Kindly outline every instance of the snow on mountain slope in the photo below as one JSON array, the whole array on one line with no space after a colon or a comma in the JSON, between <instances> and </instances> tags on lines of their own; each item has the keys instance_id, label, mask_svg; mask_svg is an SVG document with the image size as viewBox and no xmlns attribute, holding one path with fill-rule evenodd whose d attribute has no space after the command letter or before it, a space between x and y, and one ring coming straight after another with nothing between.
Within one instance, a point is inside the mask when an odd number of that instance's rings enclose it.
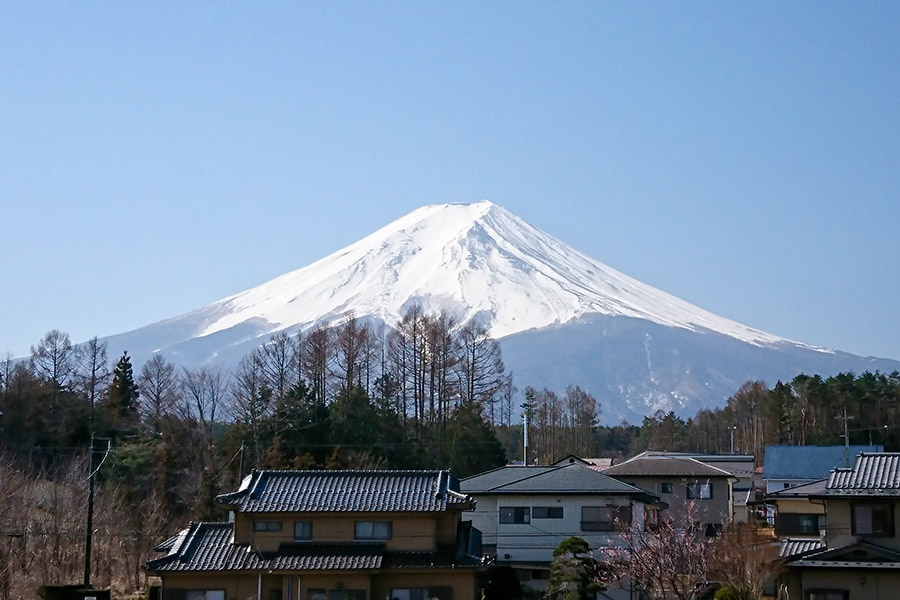
<instances>
[{"instance_id":1,"label":"snow on mountain slope","mask_svg":"<svg viewBox=\"0 0 900 600\"><path fill-rule=\"evenodd\" d=\"M461 321L474 317L484 319L495 338L567 322L587 314L633 317L694 331L711 330L758 346L788 341L715 315L629 277L593 259L528 224L502 207L484 201L476 203L426 206L412 212L359 241L312 264L177 319L182 322L194 321L192 337L208 336L242 325L256 336L335 319L347 314L371 315L393 324L411 302L419 302L426 311L452 310Z\"/></svg>"}]
</instances>

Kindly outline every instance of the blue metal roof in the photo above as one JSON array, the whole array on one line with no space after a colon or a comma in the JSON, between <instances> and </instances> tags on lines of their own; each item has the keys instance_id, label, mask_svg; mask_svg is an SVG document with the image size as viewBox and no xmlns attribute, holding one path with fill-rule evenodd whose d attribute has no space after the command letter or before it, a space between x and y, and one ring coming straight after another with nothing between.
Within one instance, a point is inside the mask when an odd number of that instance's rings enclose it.
<instances>
[{"instance_id":1,"label":"blue metal roof","mask_svg":"<svg viewBox=\"0 0 900 600\"><path fill-rule=\"evenodd\" d=\"M842 467L851 467L857 455L863 452L883 452L883 446L849 446L849 464L845 464L845 446L840 446L766 446L764 453L763 474L763 479L813 480L827 478L832 469Z\"/></svg>"}]
</instances>

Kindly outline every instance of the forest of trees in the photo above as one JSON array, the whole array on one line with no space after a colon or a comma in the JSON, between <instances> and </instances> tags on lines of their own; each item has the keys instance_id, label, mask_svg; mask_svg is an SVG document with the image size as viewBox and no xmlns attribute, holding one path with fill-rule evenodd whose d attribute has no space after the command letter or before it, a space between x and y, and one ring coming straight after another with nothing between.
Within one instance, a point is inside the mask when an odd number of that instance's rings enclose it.
<instances>
[{"instance_id":1,"label":"forest of trees","mask_svg":"<svg viewBox=\"0 0 900 600\"><path fill-rule=\"evenodd\" d=\"M595 397L575 385L559 392L529 387L516 391L502 361L499 344L475 323L457 323L446 314L427 314L414 305L394 328L377 327L353 317L297 335L277 334L228 372L212 366L184 367L158 354L135 370L127 353L109 358L105 344L96 339L74 346L67 334L54 329L33 347L28 360L0 360L0 494L0 600L32 593L40 583L78 583L82 575L89 473L97 471L91 575L94 585L137 591L145 584L140 567L152 554L152 547L190 521L223 518L213 501L216 494L235 489L251 468L451 468L460 478L522 459L522 409L530 413L530 459L544 465L567 455L623 457L646 449L724 453L733 452L760 454L766 444L839 444L847 421L852 443L879 443L896 448L895 414L900 392L900 374L843 374L825 379L804 374L770 389L763 382L748 382L721 408L700 411L693 419L659 413L636 425L598 426L602 408Z\"/></svg>"}]
</instances>

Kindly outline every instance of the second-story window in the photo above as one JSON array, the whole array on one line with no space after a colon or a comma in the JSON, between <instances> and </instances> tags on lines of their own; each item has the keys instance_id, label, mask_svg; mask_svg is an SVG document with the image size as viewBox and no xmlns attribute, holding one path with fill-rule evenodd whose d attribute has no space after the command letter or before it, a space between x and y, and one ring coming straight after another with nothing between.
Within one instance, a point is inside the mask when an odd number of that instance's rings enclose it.
<instances>
[{"instance_id":1,"label":"second-story window","mask_svg":"<svg viewBox=\"0 0 900 600\"><path fill-rule=\"evenodd\" d=\"M312 521L294 521L294 540L308 540L312 539Z\"/></svg>"},{"instance_id":2,"label":"second-story window","mask_svg":"<svg viewBox=\"0 0 900 600\"><path fill-rule=\"evenodd\" d=\"M618 527L625 527L630 525L632 518L630 506L610 506L596 507L584 506L582 508L581 531L612 531Z\"/></svg>"},{"instance_id":3,"label":"second-story window","mask_svg":"<svg viewBox=\"0 0 900 600\"><path fill-rule=\"evenodd\" d=\"M282 530L282 522L273 520L258 520L253 522L253 527L254 531L269 531L269 532Z\"/></svg>"},{"instance_id":4,"label":"second-story window","mask_svg":"<svg viewBox=\"0 0 900 600\"><path fill-rule=\"evenodd\" d=\"M687 484L686 493L686 497L689 499L713 499L713 492L712 483L705 483L695 482Z\"/></svg>"},{"instance_id":5,"label":"second-story window","mask_svg":"<svg viewBox=\"0 0 900 600\"><path fill-rule=\"evenodd\" d=\"M355 524L354 536L356 540L387 540L392 538L392 523L389 521L357 521Z\"/></svg>"},{"instance_id":6,"label":"second-story window","mask_svg":"<svg viewBox=\"0 0 900 600\"><path fill-rule=\"evenodd\" d=\"M564 515L563 507L559 506L550 507L536 506L532 508L532 519L562 519Z\"/></svg>"},{"instance_id":7,"label":"second-story window","mask_svg":"<svg viewBox=\"0 0 900 600\"><path fill-rule=\"evenodd\" d=\"M662 482L660 485L660 493L669 494L673 493L673 482Z\"/></svg>"},{"instance_id":8,"label":"second-story window","mask_svg":"<svg viewBox=\"0 0 900 600\"><path fill-rule=\"evenodd\" d=\"M530 507L500 507L500 512L499 516L501 524L526 524L530 523Z\"/></svg>"},{"instance_id":9,"label":"second-story window","mask_svg":"<svg viewBox=\"0 0 900 600\"><path fill-rule=\"evenodd\" d=\"M802 535L812 536L813 535L818 536L821 530L825 529L825 515L807 514L799 514L778 512L775 517L775 534L779 536Z\"/></svg>"},{"instance_id":10,"label":"second-story window","mask_svg":"<svg viewBox=\"0 0 900 600\"><path fill-rule=\"evenodd\" d=\"M889 536L894 536L893 505L889 503L868 503L852 505L852 535Z\"/></svg>"}]
</instances>

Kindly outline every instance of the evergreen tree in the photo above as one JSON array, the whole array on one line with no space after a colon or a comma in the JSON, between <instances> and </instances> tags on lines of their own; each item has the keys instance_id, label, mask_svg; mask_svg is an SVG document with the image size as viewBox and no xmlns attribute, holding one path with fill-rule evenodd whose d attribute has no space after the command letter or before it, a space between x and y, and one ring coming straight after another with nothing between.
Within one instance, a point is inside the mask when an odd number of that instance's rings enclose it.
<instances>
[{"instance_id":1,"label":"evergreen tree","mask_svg":"<svg viewBox=\"0 0 900 600\"><path fill-rule=\"evenodd\" d=\"M441 463L448 466L458 477L465 477L502 466L506 463L506 455L502 445L497 438L478 406L475 402L462 402L454 411L448 424L445 446L446 458Z\"/></svg>"},{"instance_id":2,"label":"evergreen tree","mask_svg":"<svg viewBox=\"0 0 900 600\"><path fill-rule=\"evenodd\" d=\"M131 437L136 433L140 420L138 407L139 389L135 382L130 358L126 351L116 364L113 376L113 380L109 388L107 396L100 406L101 420L109 436L115 438Z\"/></svg>"},{"instance_id":3,"label":"evergreen tree","mask_svg":"<svg viewBox=\"0 0 900 600\"><path fill-rule=\"evenodd\" d=\"M575 536L562 541L553 553L553 561L551 565L549 584L545 598L556 600L583 600L594 597L594 592L604 589L602 581L609 579L606 571L598 560L593 557L592 550L589 544L584 538Z\"/></svg>"}]
</instances>

